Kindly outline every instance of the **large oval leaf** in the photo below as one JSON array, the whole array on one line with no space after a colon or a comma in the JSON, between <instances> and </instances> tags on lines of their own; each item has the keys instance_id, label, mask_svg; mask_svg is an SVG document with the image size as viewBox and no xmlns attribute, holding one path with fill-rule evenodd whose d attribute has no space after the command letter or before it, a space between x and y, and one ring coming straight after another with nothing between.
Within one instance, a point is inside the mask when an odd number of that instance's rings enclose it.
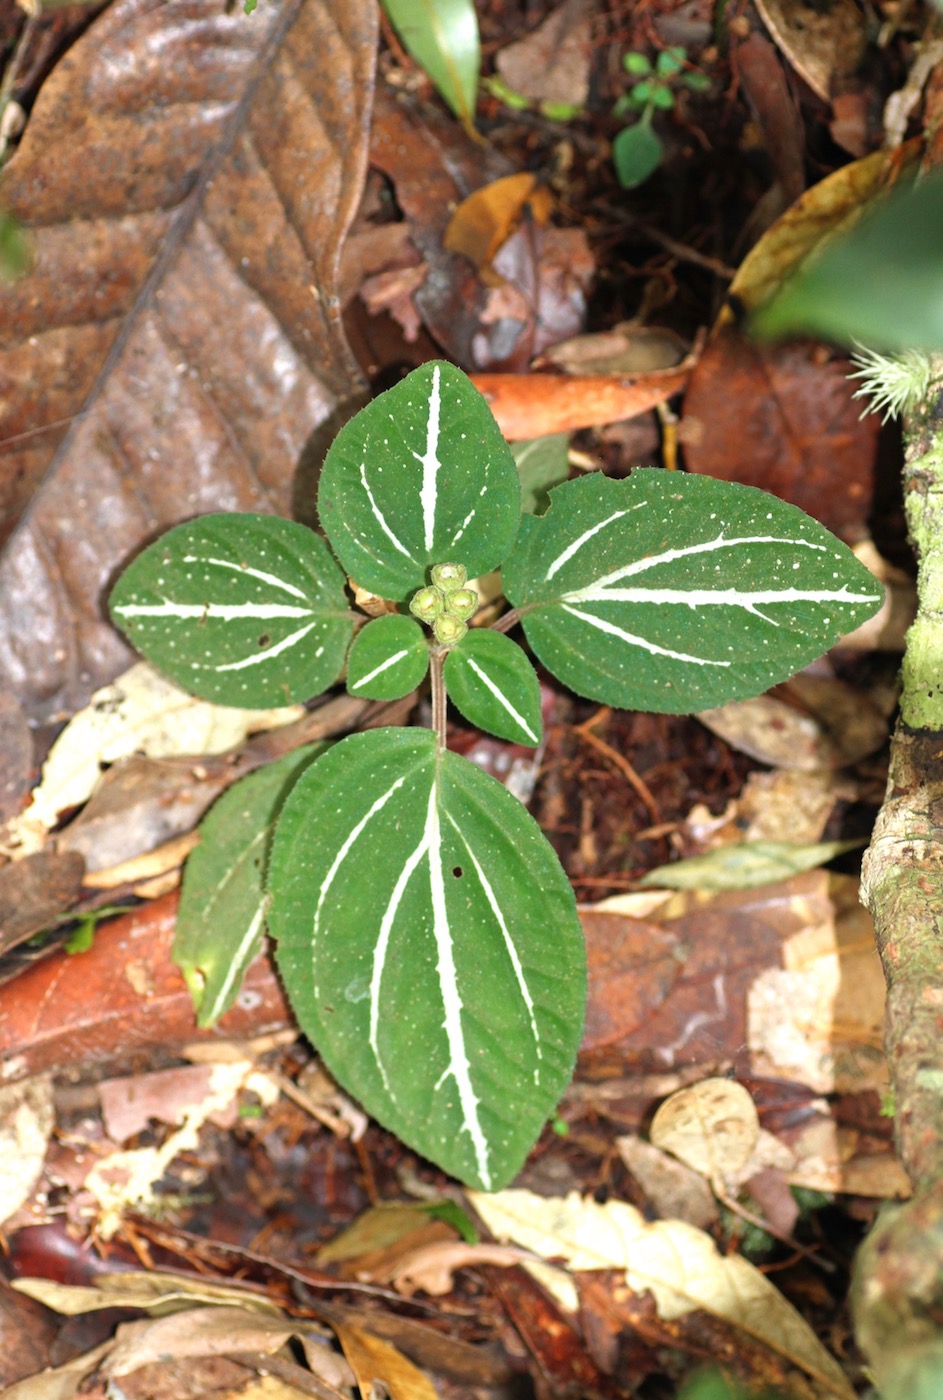
<instances>
[{"instance_id":1,"label":"large oval leaf","mask_svg":"<svg viewBox=\"0 0 943 1400\"><path fill-rule=\"evenodd\" d=\"M414 371L397 386L378 397L344 427L327 453L319 485L318 510L328 540L347 572L357 583L382 597L401 600L425 583L428 566L439 561L463 563L471 579L498 566L514 541L520 510L520 488L514 459L485 400L461 371L444 362L431 362Z\"/></svg>"},{"instance_id":2,"label":"large oval leaf","mask_svg":"<svg viewBox=\"0 0 943 1400\"><path fill-rule=\"evenodd\" d=\"M673 713L695 711L762 692L800 669L877 610L884 596L881 586L838 539L798 509L756 489L701 477L647 469L616 482L596 473L554 488L546 516L526 518L502 573L506 595L522 612L525 635L542 663L577 693L613 706Z\"/></svg>"},{"instance_id":3,"label":"large oval leaf","mask_svg":"<svg viewBox=\"0 0 943 1400\"><path fill-rule=\"evenodd\" d=\"M354 622L345 597L344 578L322 541L308 528L277 517L254 515L215 515L198 518L169 531L137 557L120 578L108 601L113 620L150 661L184 688L206 699L234 706L282 705L320 694L335 680L343 665Z\"/></svg>"},{"instance_id":4,"label":"large oval leaf","mask_svg":"<svg viewBox=\"0 0 943 1400\"><path fill-rule=\"evenodd\" d=\"M491 1191L510 1181L569 1081L581 1033L585 991L585 953L572 892L551 848L530 815L500 784L457 755L439 751L429 731L381 729L346 738L309 769L291 791L276 830L270 863L271 923L282 977L299 1021L336 1077L386 1126L453 1175Z\"/></svg>"},{"instance_id":5,"label":"large oval leaf","mask_svg":"<svg viewBox=\"0 0 943 1400\"><path fill-rule=\"evenodd\" d=\"M238 781L220 797L199 826L200 843L186 861L171 953L189 988L201 1028L213 1025L236 1001L247 969L262 947L267 904L264 875L274 823L293 782L329 745L320 743L292 752Z\"/></svg>"}]
</instances>

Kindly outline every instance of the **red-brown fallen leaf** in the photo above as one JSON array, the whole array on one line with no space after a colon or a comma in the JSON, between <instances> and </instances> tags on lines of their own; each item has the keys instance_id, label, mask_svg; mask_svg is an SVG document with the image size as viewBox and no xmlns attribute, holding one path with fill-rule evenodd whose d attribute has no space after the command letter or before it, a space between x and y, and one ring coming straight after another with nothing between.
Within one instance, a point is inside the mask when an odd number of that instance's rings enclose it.
<instances>
[{"instance_id":1,"label":"red-brown fallen leaf","mask_svg":"<svg viewBox=\"0 0 943 1400\"><path fill-rule=\"evenodd\" d=\"M39 1371L48 1364L50 1349L60 1329L60 1320L41 1304L14 1291L4 1282L0 1282L0 1385L4 1390L18 1381Z\"/></svg>"},{"instance_id":2,"label":"red-brown fallen leaf","mask_svg":"<svg viewBox=\"0 0 943 1400\"><path fill-rule=\"evenodd\" d=\"M263 956L252 965L235 1007L210 1031L197 1031L191 998L182 977L170 959L177 899L174 893L99 928L90 951L73 955L55 953L0 989L0 1081L10 1082L47 1069L60 1070L117 1062L139 1052L173 1056L186 1043L274 1031L293 1024L273 968Z\"/></svg>"},{"instance_id":3,"label":"red-brown fallen leaf","mask_svg":"<svg viewBox=\"0 0 943 1400\"><path fill-rule=\"evenodd\" d=\"M29 276L0 288L0 507L13 534L0 570L0 678L38 718L73 710L124 665L127 649L101 615L101 597L121 561L155 530L205 510L288 510L294 468L308 435L360 381L341 331L335 293L338 251L359 199L365 164L377 21L373 0L296 0L260 7L250 21L215 0L116 0L66 55L42 88L18 151L3 174L2 202L31 230L36 260Z\"/></svg>"},{"instance_id":4,"label":"red-brown fallen leaf","mask_svg":"<svg viewBox=\"0 0 943 1400\"><path fill-rule=\"evenodd\" d=\"M532 1356L540 1377L551 1394L606 1394L605 1382L577 1330L564 1316L557 1305L524 1268L517 1266L501 1269L484 1265L481 1270L508 1316L509 1320Z\"/></svg>"},{"instance_id":5,"label":"red-brown fallen leaf","mask_svg":"<svg viewBox=\"0 0 943 1400\"><path fill-rule=\"evenodd\" d=\"M768 347L749 342L733 329L725 329L711 341L696 365L686 392L681 433L688 469L717 478L760 487L800 507L844 539L853 543L867 533L879 421L873 414L862 419L847 376L850 367L823 348L804 341Z\"/></svg>"},{"instance_id":6,"label":"red-brown fallen leaf","mask_svg":"<svg viewBox=\"0 0 943 1400\"><path fill-rule=\"evenodd\" d=\"M628 377L606 376L569 376L539 373L523 374L474 374L471 380L486 398L505 438L514 441L607 424L637 416L664 402L685 388L691 372L690 365Z\"/></svg>"},{"instance_id":7,"label":"red-brown fallen leaf","mask_svg":"<svg viewBox=\"0 0 943 1400\"><path fill-rule=\"evenodd\" d=\"M617 1041L644 1025L664 1001L682 970L683 946L675 933L659 924L585 907L580 914L586 941L590 988L582 1045L584 1053Z\"/></svg>"}]
</instances>

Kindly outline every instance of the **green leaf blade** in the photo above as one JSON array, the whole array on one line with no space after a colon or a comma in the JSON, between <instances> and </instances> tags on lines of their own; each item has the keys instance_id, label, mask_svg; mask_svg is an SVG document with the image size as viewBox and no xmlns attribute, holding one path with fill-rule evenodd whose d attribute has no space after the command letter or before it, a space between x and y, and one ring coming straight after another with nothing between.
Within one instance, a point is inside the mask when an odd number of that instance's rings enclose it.
<instances>
[{"instance_id":1,"label":"green leaf blade","mask_svg":"<svg viewBox=\"0 0 943 1400\"><path fill-rule=\"evenodd\" d=\"M612 159L620 185L626 189L633 189L645 182L660 166L664 153L662 142L648 121L643 119L619 132L612 142ZM637 87L631 95L638 96ZM646 92L645 101L649 98Z\"/></svg>"},{"instance_id":2,"label":"green leaf blade","mask_svg":"<svg viewBox=\"0 0 943 1400\"><path fill-rule=\"evenodd\" d=\"M751 319L751 329L763 338L794 334L812 334L848 345L858 342L873 348L894 351L923 350L931 353L943 350L943 247L939 233L943 223L943 173L935 169L916 184L878 198L851 228L829 240L802 262L797 271Z\"/></svg>"},{"instance_id":3,"label":"green leaf blade","mask_svg":"<svg viewBox=\"0 0 943 1400\"><path fill-rule=\"evenodd\" d=\"M200 842L186 862L171 954L192 993L199 1027L210 1027L231 1008L239 993L246 971L262 947L267 903L264 886L264 871L275 821L289 790L300 774L330 746L323 742L292 752L238 781L215 802L200 826Z\"/></svg>"},{"instance_id":4,"label":"green leaf blade","mask_svg":"<svg viewBox=\"0 0 943 1400\"><path fill-rule=\"evenodd\" d=\"M555 488L547 515L526 518L503 573L506 596L520 610L527 640L544 665L575 692L613 706L683 714L759 693L795 673L876 612L883 599L883 588L837 539L798 509L756 489L696 476L639 468L625 481L612 481L596 473Z\"/></svg>"},{"instance_id":5,"label":"green leaf blade","mask_svg":"<svg viewBox=\"0 0 943 1400\"><path fill-rule=\"evenodd\" d=\"M108 599L112 619L138 650L171 679L206 700L242 707L289 704L323 692L341 671L353 627L353 616L346 603L343 576L322 541L307 528L275 516L211 514L175 527L142 552L123 573Z\"/></svg>"},{"instance_id":6,"label":"green leaf blade","mask_svg":"<svg viewBox=\"0 0 943 1400\"><path fill-rule=\"evenodd\" d=\"M401 601L425 583L430 564L448 561L464 564L471 579L498 567L513 542L520 513L520 486L513 457L486 402L463 373L445 362L430 362L373 401L343 428L327 453L319 487L318 510L324 531L341 564L357 583L380 596Z\"/></svg>"},{"instance_id":7,"label":"green leaf blade","mask_svg":"<svg viewBox=\"0 0 943 1400\"><path fill-rule=\"evenodd\" d=\"M579 1042L586 988L583 940L570 886L535 822L507 791L463 758L438 751L432 733L375 729L346 739L309 770L287 800L273 843L270 878L273 899L270 921L282 975L299 1021L336 1077L379 1121L452 1174L490 1190L512 1178L569 1080Z\"/></svg>"},{"instance_id":8,"label":"green leaf blade","mask_svg":"<svg viewBox=\"0 0 943 1400\"><path fill-rule=\"evenodd\" d=\"M474 0L383 0L384 7L406 49L429 77L444 100L466 128L473 128L481 57L477 13Z\"/></svg>"},{"instance_id":9,"label":"green leaf blade","mask_svg":"<svg viewBox=\"0 0 943 1400\"><path fill-rule=\"evenodd\" d=\"M419 624L412 618L392 614L374 619L367 623L355 638L348 659L347 687L351 694L378 701L393 701L407 695L421 683L428 671L429 653L425 635Z\"/></svg>"},{"instance_id":10,"label":"green leaf blade","mask_svg":"<svg viewBox=\"0 0 943 1400\"><path fill-rule=\"evenodd\" d=\"M444 668L444 679L448 696L466 719L477 727L511 742L534 746L540 743L542 732L540 686L534 668L521 648L506 635L487 629L471 629L448 654Z\"/></svg>"}]
</instances>

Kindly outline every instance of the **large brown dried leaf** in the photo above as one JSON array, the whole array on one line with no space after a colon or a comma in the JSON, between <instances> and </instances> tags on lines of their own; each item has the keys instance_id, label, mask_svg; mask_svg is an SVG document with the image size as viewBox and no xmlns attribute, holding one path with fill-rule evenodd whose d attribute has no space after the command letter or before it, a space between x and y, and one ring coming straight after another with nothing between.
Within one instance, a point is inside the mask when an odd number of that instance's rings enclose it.
<instances>
[{"instance_id":1,"label":"large brown dried leaf","mask_svg":"<svg viewBox=\"0 0 943 1400\"><path fill-rule=\"evenodd\" d=\"M2 202L33 230L36 262L30 276L0 292L0 538L11 537L0 570L0 679L39 718L74 709L126 664L127 650L102 615L102 597L116 569L143 540L182 518L213 510L289 511L292 474L305 440L359 381L340 328L335 289L339 248L359 199L364 170L376 36L374 0L291 0L263 5L250 17L215 0L116 0L61 62L46 84L0 190Z\"/></svg>"}]
</instances>

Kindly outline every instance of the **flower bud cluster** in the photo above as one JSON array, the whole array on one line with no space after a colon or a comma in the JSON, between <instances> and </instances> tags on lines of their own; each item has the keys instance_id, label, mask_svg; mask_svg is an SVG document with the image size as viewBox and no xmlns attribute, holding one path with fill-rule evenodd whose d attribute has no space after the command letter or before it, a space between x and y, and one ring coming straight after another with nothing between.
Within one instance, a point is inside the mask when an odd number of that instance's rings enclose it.
<instances>
[{"instance_id":1,"label":"flower bud cluster","mask_svg":"<svg viewBox=\"0 0 943 1400\"><path fill-rule=\"evenodd\" d=\"M415 617L431 626L436 640L440 645L451 646L462 640L467 631L467 623L477 610L479 602L477 591L466 586L467 572L463 565L451 563L435 564L431 570L432 584L418 590L410 602L410 611Z\"/></svg>"}]
</instances>

